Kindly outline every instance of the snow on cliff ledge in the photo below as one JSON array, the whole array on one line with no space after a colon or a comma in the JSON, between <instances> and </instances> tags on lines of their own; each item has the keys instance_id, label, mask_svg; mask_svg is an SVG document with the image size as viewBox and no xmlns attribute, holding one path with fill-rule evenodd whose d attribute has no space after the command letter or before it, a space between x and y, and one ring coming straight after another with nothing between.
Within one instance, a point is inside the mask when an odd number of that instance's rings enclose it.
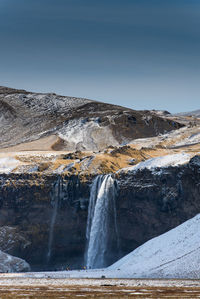
<instances>
[{"instance_id":1,"label":"snow on cliff ledge","mask_svg":"<svg viewBox=\"0 0 200 299\"><path fill-rule=\"evenodd\" d=\"M17 167L20 163L19 161L11 157L7 157L3 158L0 158L0 173L9 173Z\"/></svg>"},{"instance_id":2,"label":"snow on cliff ledge","mask_svg":"<svg viewBox=\"0 0 200 299\"><path fill-rule=\"evenodd\" d=\"M121 169L120 171L131 171L135 172L146 168L152 170L156 168L162 168L172 166L176 166L187 163L190 159L191 157L190 155L183 152L182 153L174 154L163 156L158 157L149 159L145 161L141 162L136 165L129 167Z\"/></svg>"}]
</instances>

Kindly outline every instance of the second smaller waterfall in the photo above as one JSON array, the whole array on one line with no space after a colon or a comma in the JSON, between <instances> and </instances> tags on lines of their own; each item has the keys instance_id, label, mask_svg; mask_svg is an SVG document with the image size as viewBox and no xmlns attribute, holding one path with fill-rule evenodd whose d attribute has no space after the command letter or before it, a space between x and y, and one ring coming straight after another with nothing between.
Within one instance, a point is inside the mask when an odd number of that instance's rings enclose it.
<instances>
[{"instance_id":1,"label":"second smaller waterfall","mask_svg":"<svg viewBox=\"0 0 200 299\"><path fill-rule=\"evenodd\" d=\"M111 175L98 175L95 179L91 187L89 203L86 236L88 244L87 243L86 258L86 264L87 268L99 268L107 266L107 262L106 258L109 254L109 244L111 236L114 237L116 244L118 243L118 235L116 221L116 212L115 199L117 190L115 181Z\"/></svg>"},{"instance_id":2,"label":"second smaller waterfall","mask_svg":"<svg viewBox=\"0 0 200 299\"><path fill-rule=\"evenodd\" d=\"M59 176L55 184L51 195L52 199L52 203L53 209L52 216L50 224L49 237L48 243L47 258L47 262L48 264L50 260L52 255L52 247L54 236L54 227L55 225L58 208L59 202L63 192L62 187L62 178Z\"/></svg>"}]
</instances>

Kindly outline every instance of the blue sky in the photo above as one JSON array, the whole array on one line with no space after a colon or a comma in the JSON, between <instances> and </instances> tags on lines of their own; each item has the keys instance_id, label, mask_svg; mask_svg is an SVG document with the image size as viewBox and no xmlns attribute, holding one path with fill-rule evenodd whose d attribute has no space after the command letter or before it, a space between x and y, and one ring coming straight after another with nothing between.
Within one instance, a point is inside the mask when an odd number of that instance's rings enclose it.
<instances>
[{"instance_id":1,"label":"blue sky","mask_svg":"<svg viewBox=\"0 0 200 299\"><path fill-rule=\"evenodd\" d=\"M31 91L52 92L67 95L85 97L129 107L136 109L164 109L174 112L199 109L200 87L200 1L196 0L101 0L0 0L0 85L26 89Z\"/></svg>"}]
</instances>

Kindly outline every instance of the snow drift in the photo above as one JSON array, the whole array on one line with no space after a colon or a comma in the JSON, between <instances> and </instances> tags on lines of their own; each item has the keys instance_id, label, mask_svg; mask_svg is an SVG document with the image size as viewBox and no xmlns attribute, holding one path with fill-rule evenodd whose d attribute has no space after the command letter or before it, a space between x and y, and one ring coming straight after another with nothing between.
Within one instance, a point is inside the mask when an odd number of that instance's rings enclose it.
<instances>
[{"instance_id":1,"label":"snow drift","mask_svg":"<svg viewBox=\"0 0 200 299\"><path fill-rule=\"evenodd\" d=\"M198 215L166 233L147 242L120 260L108 268L108 270L115 270L120 269L120 277L127 277L152 278L200 278L200 213Z\"/></svg>"}]
</instances>

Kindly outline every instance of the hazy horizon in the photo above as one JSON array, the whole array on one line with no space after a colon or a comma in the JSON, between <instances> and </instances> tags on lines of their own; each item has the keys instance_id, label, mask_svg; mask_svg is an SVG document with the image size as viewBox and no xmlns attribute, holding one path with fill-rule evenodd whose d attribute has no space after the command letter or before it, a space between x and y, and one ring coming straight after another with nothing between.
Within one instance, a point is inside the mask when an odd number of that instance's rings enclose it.
<instances>
[{"instance_id":1,"label":"hazy horizon","mask_svg":"<svg viewBox=\"0 0 200 299\"><path fill-rule=\"evenodd\" d=\"M139 110L148 109L167 110L172 113L195 110L199 109L200 81L200 2L196 0L123 0L105 0L99 1L85 0L83 5L82 0L28 0L0 0L0 7L0 85L38 92L54 92L62 95L87 98L128 107Z\"/></svg>"}]
</instances>

